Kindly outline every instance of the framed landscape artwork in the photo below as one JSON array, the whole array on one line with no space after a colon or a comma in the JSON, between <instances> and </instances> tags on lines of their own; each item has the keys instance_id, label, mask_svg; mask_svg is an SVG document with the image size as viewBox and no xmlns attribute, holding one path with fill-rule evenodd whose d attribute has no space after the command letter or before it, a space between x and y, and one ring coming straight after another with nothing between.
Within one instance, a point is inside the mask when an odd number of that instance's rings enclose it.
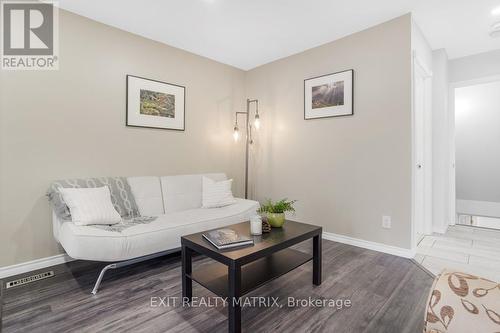
<instances>
[{"instance_id":1,"label":"framed landscape artwork","mask_svg":"<svg viewBox=\"0 0 500 333\"><path fill-rule=\"evenodd\" d=\"M127 75L127 99L126 126L155 128L177 130L185 130L185 87L154 80L147 79L131 75Z\"/></svg>"},{"instance_id":2,"label":"framed landscape artwork","mask_svg":"<svg viewBox=\"0 0 500 333\"><path fill-rule=\"evenodd\" d=\"M304 80L304 119L310 119L341 116L353 115L353 69L308 79Z\"/></svg>"}]
</instances>

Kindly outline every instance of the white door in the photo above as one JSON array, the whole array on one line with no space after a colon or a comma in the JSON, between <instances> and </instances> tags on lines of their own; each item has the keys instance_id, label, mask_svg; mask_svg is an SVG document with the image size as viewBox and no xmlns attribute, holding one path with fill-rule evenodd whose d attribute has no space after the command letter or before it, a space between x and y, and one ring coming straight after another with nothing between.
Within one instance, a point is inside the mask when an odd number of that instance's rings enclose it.
<instances>
[{"instance_id":1,"label":"white door","mask_svg":"<svg viewBox=\"0 0 500 333\"><path fill-rule=\"evenodd\" d=\"M414 132L414 186L414 231L417 244L423 238L424 234L425 208L425 167L424 163L425 155L425 78L420 75L420 71L417 70L414 78Z\"/></svg>"},{"instance_id":2,"label":"white door","mask_svg":"<svg viewBox=\"0 0 500 333\"><path fill-rule=\"evenodd\" d=\"M432 111L432 103L431 96L432 92L431 81L432 74L414 55L413 74L413 164L412 168L413 178L413 214L412 235L413 247L417 245L424 235L432 233Z\"/></svg>"}]
</instances>

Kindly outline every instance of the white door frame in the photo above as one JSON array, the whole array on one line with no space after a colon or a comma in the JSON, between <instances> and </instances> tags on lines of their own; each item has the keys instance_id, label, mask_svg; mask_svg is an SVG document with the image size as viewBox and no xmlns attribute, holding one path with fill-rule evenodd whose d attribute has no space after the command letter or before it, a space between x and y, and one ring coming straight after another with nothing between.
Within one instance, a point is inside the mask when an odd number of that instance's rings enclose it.
<instances>
[{"instance_id":1,"label":"white door frame","mask_svg":"<svg viewBox=\"0 0 500 333\"><path fill-rule=\"evenodd\" d=\"M415 126L416 112L415 89L415 85L417 73L424 79L424 122L423 126L424 148L424 158L422 165L425 171L424 176L424 211L422 216L424 216L423 229L424 234L432 234L432 97L432 73L414 51L412 55L412 109L411 113L412 121L412 163L411 167L412 173L412 188L411 221L411 246L414 251L418 243L417 234L416 207L418 206L416 202L417 198L416 191L417 167L416 130Z\"/></svg>"},{"instance_id":2,"label":"white door frame","mask_svg":"<svg viewBox=\"0 0 500 333\"><path fill-rule=\"evenodd\" d=\"M449 150L448 152L449 160L449 181L448 194L449 202L448 207L449 225L454 225L457 223L456 200L456 181L455 154L456 150L455 143L455 89L457 88L493 82L500 81L500 75L494 75L481 78L461 81L454 82L449 84L448 107L449 120L448 124L449 142L448 146Z\"/></svg>"}]
</instances>

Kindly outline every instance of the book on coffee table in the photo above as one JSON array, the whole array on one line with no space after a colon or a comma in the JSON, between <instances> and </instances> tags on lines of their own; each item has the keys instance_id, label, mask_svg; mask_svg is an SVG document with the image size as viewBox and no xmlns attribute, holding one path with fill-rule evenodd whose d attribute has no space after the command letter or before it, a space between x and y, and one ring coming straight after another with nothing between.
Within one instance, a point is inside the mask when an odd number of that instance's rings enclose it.
<instances>
[{"instance_id":1,"label":"book on coffee table","mask_svg":"<svg viewBox=\"0 0 500 333\"><path fill-rule=\"evenodd\" d=\"M241 246L252 245L254 244L253 239L246 236L240 235L235 231L228 228L219 229L203 233L202 236L218 249L224 249Z\"/></svg>"}]
</instances>

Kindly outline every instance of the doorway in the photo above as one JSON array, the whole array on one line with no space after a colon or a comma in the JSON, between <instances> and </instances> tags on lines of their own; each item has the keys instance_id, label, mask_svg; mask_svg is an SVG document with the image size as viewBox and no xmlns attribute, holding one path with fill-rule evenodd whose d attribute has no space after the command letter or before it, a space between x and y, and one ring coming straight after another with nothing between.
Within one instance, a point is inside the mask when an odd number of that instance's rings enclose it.
<instances>
[{"instance_id":1,"label":"doorway","mask_svg":"<svg viewBox=\"0 0 500 333\"><path fill-rule=\"evenodd\" d=\"M456 200L456 224L500 230L500 150L498 146L500 139L500 79L492 78L473 82L459 84L453 87L454 91L455 131L455 183L456 190L453 196Z\"/></svg>"}]
</instances>

